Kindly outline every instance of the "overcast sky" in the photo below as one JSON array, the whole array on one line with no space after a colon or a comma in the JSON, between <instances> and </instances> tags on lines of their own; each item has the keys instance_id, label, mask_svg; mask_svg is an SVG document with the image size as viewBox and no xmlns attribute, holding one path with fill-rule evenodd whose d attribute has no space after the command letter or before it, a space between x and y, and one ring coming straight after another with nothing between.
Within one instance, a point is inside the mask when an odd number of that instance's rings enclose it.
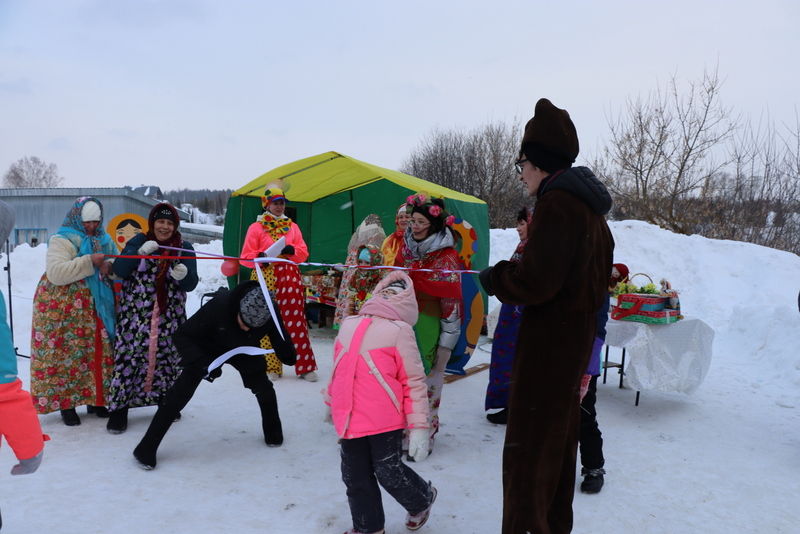
<instances>
[{"instance_id":1,"label":"overcast sky","mask_svg":"<svg viewBox=\"0 0 800 534\"><path fill-rule=\"evenodd\" d=\"M58 166L67 186L111 186L153 184L167 190L186 187L237 188L271 168L331 149L387 168L399 168L418 143L435 128L471 129L491 121L524 122L531 116L536 99L545 96L571 113L581 139L581 163L596 153L607 135L608 119L622 108L627 98L648 93L675 75L681 80L696 80L716 65L725 81L721 101L747 116L794 124L800 104L800 4L797 0L725 1L519 1L423 0L385 1L89 0L0 0L0 175L18 158L35 155Z\"/></svg>"}]
</instances>

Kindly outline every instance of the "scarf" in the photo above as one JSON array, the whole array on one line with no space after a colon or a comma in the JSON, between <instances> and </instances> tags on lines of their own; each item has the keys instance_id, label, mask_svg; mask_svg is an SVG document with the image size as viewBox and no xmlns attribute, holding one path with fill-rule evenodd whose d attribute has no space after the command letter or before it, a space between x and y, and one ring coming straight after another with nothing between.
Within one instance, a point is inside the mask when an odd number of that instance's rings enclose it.
<instances>
[{"instance_id":1,"label":"scarf","mask_svg":"<svg viewBox=\"0 0 800 534\"><path fill-rule=\"evenodd\" d=\"M277 217L272 214L268 211L266 211L256 219L260 222L272 239L276 241L288 233L292 223L291 219L284 215Z\"/></svg>"},{"instance_id":2,"label":"scarf","mask_svg":"<svg viewBox=\"0 0 800 534\"><path fill-rule=\"evenodd\" d=\"M445 227L439 233L432 234L420 241L414 240L410 224L406 230L404 238L404 246L403 255L406 260L418 260L430 253L445 248L454 247L455 241L452 231L449 227Z\"/></svg>"},{"instance_id":3,"label":"scarf","mask_svg":"<svg viewBox=\"0 0 800 534\"><path fill-rule=\"evenodd\" d=\"M81 213L84 204L89 201L94 201L99 205L102 212L102 203L94 197L82 197L77 199L66 216L56 234L70 241L76 249L78 257L95 253L103 253L107 255L112 255L117 253L116 247L110 237L103 228L102 216L94 236L90 236L84 231ZM96 267L92 274L84 279L92 295L97 314L101 319L109 337L113 341L115 334L115 304L113 290L108 279L100 279L99 271Z\"/></svg>"}]
</instances>

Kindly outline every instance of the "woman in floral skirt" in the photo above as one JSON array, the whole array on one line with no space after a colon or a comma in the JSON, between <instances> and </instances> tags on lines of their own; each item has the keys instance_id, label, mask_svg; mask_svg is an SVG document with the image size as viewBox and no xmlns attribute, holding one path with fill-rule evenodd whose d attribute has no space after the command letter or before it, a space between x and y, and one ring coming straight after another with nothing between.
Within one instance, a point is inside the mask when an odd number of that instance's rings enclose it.
<instances>
[{"instance_id":1,"label":"woman in floral skirt","mask_svg":"<svg viewBox=\"0 0 800 534\"><path fill-rule=\"evenodd\" d=\"M185 305L187 296L199 283L194 253L159 248L165 246L193 250L192 244L183 240L178 230L180 222L177 210L169 203L159 203L152 208L148 220L149 227L147 233L138 233L126 243L122 256L156 256L149 259L118 258L114 265L114 273L123 279L117 311L117 333L115 345L115 366L110 388L110 416L106 429L114 435L127 430L129 408L158 405L180 373L179 356L172 339L176 330L186 319ZM181 259L161 259L157 256L174 257L180 255Z\"/></svg>"},{"instance_id":2,"label":"woman in floral skirt","mask_svg":"<svg viewBox=\"0 0 800 534\"><path fill-rule=\"evenodd\" d=\"M38 413L44 414L59 410L66 426L80 425L80 419L75 408L86 404L89 411L106 416L106 395L113 365L112 347L115 328L114 296L109 278L113 263L106 256L116 254L117 250L108 234L103 229L103 210L100 201L92 197L82 197L76 200L58 231L49 240L46 261L46 270L35 290L32 319L31 362L31 391Z\"/></svg>"}]
</instances>

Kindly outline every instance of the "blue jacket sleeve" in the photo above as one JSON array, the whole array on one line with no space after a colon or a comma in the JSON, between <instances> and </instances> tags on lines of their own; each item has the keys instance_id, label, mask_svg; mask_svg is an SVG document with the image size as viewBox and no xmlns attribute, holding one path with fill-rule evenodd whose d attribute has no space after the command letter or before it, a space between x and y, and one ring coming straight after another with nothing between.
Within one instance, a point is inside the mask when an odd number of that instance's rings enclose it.
<instances>
[{"instance_id":1,"label":"blue jacket sleeve","mask_svg":"<svg viewBox=\"0 0 800 534\"><path fill-rule=\"evenodd\" d=\"M140 259L130 258L116 258L113 265L113 270L116 275L121 278L127 278L137 267L139 265ZM146 240L146 234L142 233L136 235L129 240L120 255L138 255L138 250Z\"/></svg>"}]
</instances>

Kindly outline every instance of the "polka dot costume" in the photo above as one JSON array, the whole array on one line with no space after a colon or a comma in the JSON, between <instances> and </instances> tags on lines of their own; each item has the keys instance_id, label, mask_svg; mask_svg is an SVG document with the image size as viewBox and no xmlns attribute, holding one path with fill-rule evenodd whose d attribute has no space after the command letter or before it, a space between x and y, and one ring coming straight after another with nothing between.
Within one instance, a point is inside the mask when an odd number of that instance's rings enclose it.
<instances>
[{"instance_id":1,"label":"polka dot costume","mask_svg":"<svg viewBox=\"0 0 800 534\"><path fill-rule=\"evenodd\" d=\"M305 316L305 290L297 265L285 264L272 264L262 268L267 286L275 295L284 325L297 353L297 360L295 366L295 371L298 376L316 370L317 366L309 338L307 324ZM274 354L268 354L267 359L267 372L282 375L282 364ZM266 349L272 348L269 338L265 336L261 341L260 346ZM257 279L256 271L252 271L251 279Z\"/></svg>"}]
</instances>

